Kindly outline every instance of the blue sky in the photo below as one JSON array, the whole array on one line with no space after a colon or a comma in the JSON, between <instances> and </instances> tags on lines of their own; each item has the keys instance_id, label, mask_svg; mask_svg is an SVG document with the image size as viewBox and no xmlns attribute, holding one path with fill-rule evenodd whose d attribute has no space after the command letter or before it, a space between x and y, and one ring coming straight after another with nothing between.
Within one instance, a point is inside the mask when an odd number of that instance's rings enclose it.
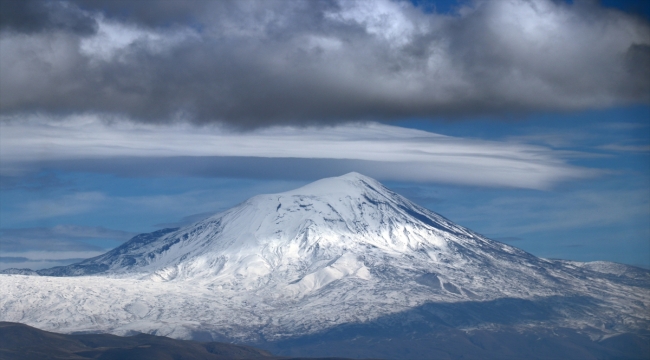
<instances>
[{"instance_id":1,"label":"blue sky","mask_svg":"<svg viewBox=\"0 0 650 360\"><path fill-rule=\"evenodd\" d=\"M187 224L230 207L254 195L288 190L320 178L357 171L375 178L402 195L488 237L511 244L539 256L583 261L608 260L650 268L650 78L650 29L645 8L630 3L527 1L503 2L415 2L321 2L287 8L286 3L252 2L249 7L215 2L174 2L143 12L137 5L75 2L31 2L5 10L25 15L22 23L3 17L0 31L0 268L25 267L36 269L69 263L102 253L138 233Z\"/></svg>"}]
</instances>

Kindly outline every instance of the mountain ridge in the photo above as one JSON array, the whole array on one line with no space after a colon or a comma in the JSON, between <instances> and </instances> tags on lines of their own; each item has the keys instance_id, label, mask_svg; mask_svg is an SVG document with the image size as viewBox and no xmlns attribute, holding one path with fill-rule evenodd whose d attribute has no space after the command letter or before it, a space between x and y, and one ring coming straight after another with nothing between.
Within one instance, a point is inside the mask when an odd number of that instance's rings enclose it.
<instances>
[{"instance_id":1,"label":"mountain ridge","mask_svg":"<svg viewBox=\"0 0 650 360\"><path fill-rule=\"evenodd\" d=\"M522 323L504 322L520 331L530 328L569 328L593 339L631 332L642 332L650 330L650 271L611 263L583 263L572 261L542 259L510 245L491 240L414 203L388 189L375 180L355 173L324 179L285 193L258 195L230 209L190 225L140 235L106 254L72 265L40 271L44 276L0 275L0 281L10 290L0 303L6 321L22 321L60 331L106 331L122 335L134 330L190 339L194 333L208 333L211 338L244 341L275 341L318 333L347 324L363 324L391 314L412 314L408 311L433 303L435 311L423 313L434 323L459 312L453 309L469 304L483 310L483 305L511 298L545 305L525 307L536 316L521 316ZM453 328L468 331L497 327L510 316L501 310L502 319L476 309L473 321L454 323ZM41 299L45 290L62 295L37 301L24 300L24 296Z\"/></svg>"}]
</instances>

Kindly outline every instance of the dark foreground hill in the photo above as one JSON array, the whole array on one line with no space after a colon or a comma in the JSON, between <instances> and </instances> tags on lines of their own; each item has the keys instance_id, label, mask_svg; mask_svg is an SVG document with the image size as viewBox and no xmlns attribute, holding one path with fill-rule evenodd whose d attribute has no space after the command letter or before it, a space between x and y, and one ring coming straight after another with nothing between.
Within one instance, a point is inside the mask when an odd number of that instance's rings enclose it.
<instances>
[{"instance_id":1,"label":"dark foreground hill","mask_svg":"<svg viewBox=\"0 0 650 360\"><path fill-rule=\"evenodd\" d=\"M143 334L125 337L107 334L78 334L70 335L54 333L41 330L20 323L0 322L0 360L44 360L48 359L67 360L95 359L108 360L210 360L240 359L261 360L271 360L290 359L285 357L277 357L265 351L251 347L217 342L201 342L171 339L166 337ZM294 360L301 358L290 358Z\"/></svg>"},{"instance_id":2,"label":"dark foreground hill","mask_svg":"<svg viewBox=\"0 0 650 360\"><path fill-rule=\"evenodd\" d=\"M594 341L570 329L558 329L543 333L538 330L521 332L504 326L501 330L464 332L448 328L431 329L429 325L421 323L408 329L403 328L388 319L383 319L381 324L377 323L372 326L341 327L316 336L308 336L288 341L262 345L284 355L300 354L304 355L328 353L334 355L338 353L350 354L355 357L373 354L383 358L438 359L495 359L512 360L523 359L638 360L647 359L650 354L650 337L624 334L600 341ZM248 346L216 342L201 342L175 339L147 334L138 334L134 336L119 336L108 334L62 334L45 331L19 323L0 322L0 360L69 360L95 359L112 360L168 360L212 360L235 359L266 360L324 360L325 358L275 356L267 351ZM346 360L339 357L328 357L327 360Z\"/></svg>"}]
</instances>

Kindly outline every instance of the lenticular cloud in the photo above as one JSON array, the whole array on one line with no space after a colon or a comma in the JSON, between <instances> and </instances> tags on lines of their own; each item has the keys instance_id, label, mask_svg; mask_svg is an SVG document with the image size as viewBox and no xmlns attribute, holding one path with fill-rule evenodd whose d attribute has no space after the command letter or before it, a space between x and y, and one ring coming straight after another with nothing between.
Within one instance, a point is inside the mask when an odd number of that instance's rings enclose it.
<instances>
[{"instance_id":1,"label":"lenticular cloud","mask_svg":"<svg viewBox=\"0 0 650 360\"><path fill-rule=\"evenodd\" d=\"M231 165L217 159L228 159L249 164L248 168L258 168L261 173L287 170L285 176L292 176L288 168L301 168L300 172L309 172L309 161L321 161L317 165L329 167L332 174L353 168L383 179L542 189L561 181L595 175L592 170L570 165L564 161L562 153L545 147L508 142L486 141L447 136L424 131L374 123L340 125L328 128L279 126L246 132L233 132L217 126L198 127L187 124L179 124L166 126L139 124L124 121L108 124L92 117L72 117L54 122L47 118L4 120L0 134L0 160L2 173L8 175L42 166L56 166L73 170L80 160L90 160L93 167L102 159L114 166L124 159L140 158L161 162L156 168L181 168L191 161L201 161L200 166L203 175L212 168L216 176L224 176L222 169ZM151 161L147 167L129 166L130 175L143 175L137 172L152 168ZM279 170L268 169L268 163L273 161ZM180 157L182 164L174 160ZM299 166L287 166L299 162Z\"/></svg>"}]
</instances>

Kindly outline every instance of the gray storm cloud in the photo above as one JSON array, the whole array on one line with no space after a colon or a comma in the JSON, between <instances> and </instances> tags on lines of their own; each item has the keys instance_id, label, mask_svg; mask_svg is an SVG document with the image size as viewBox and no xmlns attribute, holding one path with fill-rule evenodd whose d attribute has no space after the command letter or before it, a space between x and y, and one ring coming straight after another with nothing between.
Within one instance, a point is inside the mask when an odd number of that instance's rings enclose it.
<instances>
[{"instance_id":1,"label":"gray storm cloud","mask_svg":"<svg viewBox=\"0 0 650 360\"><path fill-rule=\"evenodd\" d=\"M243 129L282 124L334 124L348 121L509 113L543 110L574 110L650 102L650 25L646 20L584 0L570 4L547 0L476 1L452 14L428 13L408 2L372 1L201 1L129 2L117 1L23 2L3 1L0 32L0 112L5 115L25 113L66 114L93 113L147 122L190 121L196 123L220 122Z\"/></svg>"}]
</instances>

